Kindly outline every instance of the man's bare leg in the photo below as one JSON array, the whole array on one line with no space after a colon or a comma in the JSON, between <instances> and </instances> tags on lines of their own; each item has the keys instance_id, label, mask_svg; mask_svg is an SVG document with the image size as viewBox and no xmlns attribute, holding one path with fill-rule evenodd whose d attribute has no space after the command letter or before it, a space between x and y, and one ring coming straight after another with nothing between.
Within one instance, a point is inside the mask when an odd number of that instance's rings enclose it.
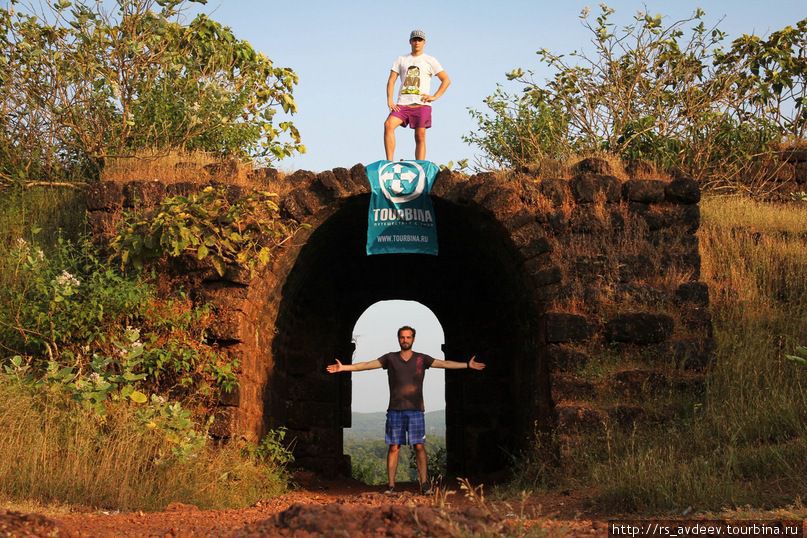
<instances>
[{"instance_id":1,"label":"man's bare leg","mask_svg":"<svg viewBox=\"0 0 807 538\"><path fill-rule=\"evenodd\" d=\"M427 453L423 444L415 444L414 447L416 454L416 460L418 472L419 482L422 485L426 483L428 479L427 470Z\"/></svg>"},{"instance_id":2,"label":"man's bare leg","mask_svg":"<svg viewBox=\"0 0 807 538\"><path fill-rule=\"evenodd\" d=\"M395 486L395 477L396 477L398 461L400 445L389 445L388 448L387 460L388 480L388 486Z\"/></svg>"},{"instance_id":3,"label":"man's bare leg","mask_svg":"<svg viewBox=\"0 0 807 538\"><path fill-rule=\"evenodd\" d=\"M426 128L415 128L415 154L416 160L425 160L426 154Z\"/></svg>"},{"instance_id":4,"label":"man's bare leg","mask_svg":"<svg viewBox=\"0 0 807 538\"><path fill-rule=\"evenodd\" d=\"M384 144L386 156L386 160L391 161L394 159L394 155L396 143L395 134L395 129L403 123L400 118L389 115L384 124Z\"/></svg>"}]
</instances>

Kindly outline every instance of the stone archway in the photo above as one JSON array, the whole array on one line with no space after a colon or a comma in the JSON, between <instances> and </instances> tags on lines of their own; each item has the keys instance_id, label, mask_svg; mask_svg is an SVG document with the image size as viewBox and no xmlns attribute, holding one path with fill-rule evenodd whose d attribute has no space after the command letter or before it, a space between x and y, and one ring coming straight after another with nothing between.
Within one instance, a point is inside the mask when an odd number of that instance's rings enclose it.
<instances>
[{"instance_id":1,"label":"stone archway","mask_svg":"<svg viewBox=\"0 0 807 538\"><path fill-rule=\"evenodd\" d=\"M464 371L446 372L446 417L448 466L451 473L498 471L508 457L524 447L534 422L549 428L551 408L547 370L537 336L540 313L528 290L532 287L522 271L522 263L505 229L477 207L436 199L440 256L397 255L365 256L364 249L369 194L350 198L311 234L284 282L272 350L275 372L268 387L269 399L266 411L269 426L287 426L297 441L298 464L321 471L338 465L342 454L341 429L350 425L350 375L330 376L323 369L334 356L351 357L350 339L354 321L367 307L381 300L398 299L417 301L431 309L444 324L446 357L466 360L474 353L489 363L483 375Z\"/></svg>"},{"instance_id":2,"label":"stone archway","mask_svg":"<svg viewBox=\"0 0 807 538\"><path fill-rule=\"evenodd\" d=\"M639 420L661 421L681 414L679 393L701 394L704 368L714 352L707 286L700 279L697 230L700 222L698 183L691 179L657 180L617 179L603 160L586 158L577 165L573 179L534 178L517 174L461 176L442 171L433 190L440 237L440 256L364 256L368 186L363 165L318 173L299 171L279 181L269 174L264 189L279 191L282 214L308 226L277 252L273 264L254 276L233 266L221 277L209 266L185 257L174 266L197 300L213 305L215 318L208 335L210 343L240 360L238 391L222 395L210 434L218 438L241 436L257 441L269 428L284 426L291 430L298 464L324 473L348 470L342 454L342 427L350 421L350 377L327 376L324 366L336 356L351 357L351 323L372 303L390 298L415 300L429 307L444 324L446 357L465 359L476 352L491 365L483 377L459 370L446 378L449 467L455 473L497 471L503 454L516 452L536 433L552 432L561 449L584 432L610 425L629 428ZM133 181L125 184L104 182L91 187L87 201L89 222L97 238L103 241L123 208L149 209L166 194L185 194L205 185ZM230 185L227 196L238 198L243 190Z\"/></svg>"}]
</instances>

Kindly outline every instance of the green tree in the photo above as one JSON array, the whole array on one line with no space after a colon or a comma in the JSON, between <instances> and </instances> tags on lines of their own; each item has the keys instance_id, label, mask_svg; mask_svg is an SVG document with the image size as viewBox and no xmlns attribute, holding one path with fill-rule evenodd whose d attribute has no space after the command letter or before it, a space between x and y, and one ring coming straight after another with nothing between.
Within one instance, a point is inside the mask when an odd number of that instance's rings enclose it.
<instances>
[{"instance_id":1,"label":"green tree","mask_svg":"<svg viewBox=\"0 0 807 538\"><path fill-rule=\"evenodd\" d=\"M537 52L540 62L554 73L547 81L534 81L534 72L516 68L506 76L522 86L521 94L507 94L500 89L485 101L489 111L470 110L480 126L477 132L466 136L465 140L481 147L491 164L508 166L531 164L548 155L561 158L570 153L608 152L627 160L648 159L663 168L677 168L701 180L705 186L724 187L763 194L771 185L770 179L776 172L776 153L782 140L803 139L805 132L805 101L807 19L772 34L766 41L753 36L743 36L724 50L725 35L718 27L704 24L705 13L699 9L690 17L667 24L661 16L640 12L623 28L611 21L614 10L602 4L600 13L591 20L587 9L580 14L583 25L592 35L593 52L577 51L562 55L543 48ZM759 162L773 163L769 166L759 166Z\"/></svg>"},{"instance_id":2,"label":"green tree","mask_svg":"<svg viewBox=\"0 0 807 538\"><path fill-rule=\"evenodd\" d=\"M277 160L304 150L298 131L291 121L277 121L276 112L296 113L293 89L299 79L291 69L277 66L247 42L236 38L230 29L201 14L186 25L178 21L183 9L190 3L204 4L207 0L116 0L115 10L106 10L101 2L46 0L40 13L17 9L17 0L12 0L9 8L0 9L0 167L5 178L62 177L98 173L107 157L130 155L140 150L204 150L235 157L254 156Z\"/></svg>"}]
</instances>

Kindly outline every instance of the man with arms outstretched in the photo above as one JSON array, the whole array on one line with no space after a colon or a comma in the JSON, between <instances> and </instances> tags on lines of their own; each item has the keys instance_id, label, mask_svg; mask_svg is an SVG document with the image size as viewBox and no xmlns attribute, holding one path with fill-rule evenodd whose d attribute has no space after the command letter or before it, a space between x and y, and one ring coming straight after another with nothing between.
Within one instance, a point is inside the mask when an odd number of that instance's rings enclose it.
<instances>
[{"instance_id":1,"label":"man with arms outstretched","mask_svg":"<svg viewBox=\"0 0 807 538\"><path fill-rule=\"evenodd\" d=\"M390 352L375 360L344 365L338 360L326 369L330 373L360 371L383 368L388 371L390 398L387 414L385 440L388 447L387 463L388 477L388 489L384 492L392 495L395 491L395 483L400 445L409 444L413 446L415 451L421 494L430 494L431 490L427 475L427 456L424 445L425 441L425 409L423 399L423 383L426 368L432 367L448 369L469 369L482 370L486 365L476 361L473 356L468 363L446 360L439 360L412 350L416 332L412 327L403 326L398 331L399 352Z\"/></svg>"},{"instance_id":2,"label":"man with arms outstretched","mask_svg":"<svg viewBox=\"0 0 807 538\"><path fill-rule=\"evenodd\" d=\"M413 30L410 35L411 54L397 58L392 67L387 83L387 102L390 113L384 124L384 140L386 159L391 162L394 158L395 146L395 129L399 126L409 127L415 130L415 160L425 160L426 152L426 129L431 128L431 103L439 98L447 89L451 81L437 59L424 53L425 42L425 33L421 30ZM402 81L397 101L392 100L396 80L400 77ZM440 81L440 85L434 94L431 94L431 78L436 75Z\"/></svg>"}]
</instances>

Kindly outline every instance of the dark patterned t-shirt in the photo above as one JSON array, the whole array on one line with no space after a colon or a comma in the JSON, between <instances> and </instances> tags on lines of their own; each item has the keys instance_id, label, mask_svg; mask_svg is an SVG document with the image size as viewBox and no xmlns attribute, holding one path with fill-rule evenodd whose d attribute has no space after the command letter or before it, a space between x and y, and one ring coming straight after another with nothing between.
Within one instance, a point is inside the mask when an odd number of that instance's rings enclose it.
<instances>
[{"instance_id":1,"label":"dark patterned t-shirt","mask_svg":"<svg viewBox=\"0 0 807 538\"><path fill-rule=\"evenodd\" d=\"M430 368L435 359L425 354L414 352L407 362L402 359L400 352L389 352L378 359L382 366L388 373L390 396L388 410L414 410L425 411L423 396L423 384L425 373L425 369Z\"/></svg>"}]
</instances>

